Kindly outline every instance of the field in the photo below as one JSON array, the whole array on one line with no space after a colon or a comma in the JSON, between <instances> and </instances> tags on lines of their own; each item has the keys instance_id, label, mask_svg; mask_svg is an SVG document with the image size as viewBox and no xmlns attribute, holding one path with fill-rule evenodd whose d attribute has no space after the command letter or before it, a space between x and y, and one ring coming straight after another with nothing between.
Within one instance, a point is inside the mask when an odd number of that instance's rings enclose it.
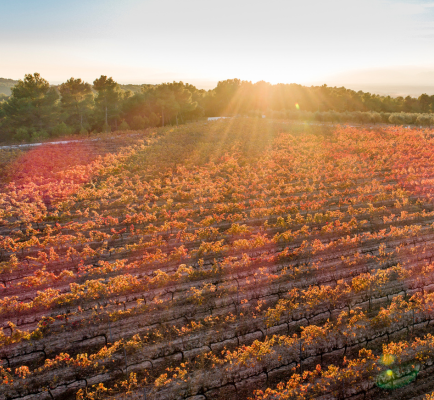
<instances>
[{"instance_id":1,"label":"field","mask_svg":"<svg viewBox=\"0 0 434 400\"><path fill-rule=\"evenodd\" d=\"M233 119L122 133L103 140L45 146L11 155L3 165L0 199L0 399L188 399L192 400L231 399L425 399L434 389L434 339L431 335L434 319L434 131L390 127L374 129L314 126L247 118Z\"/></svg>"}]
</instances>

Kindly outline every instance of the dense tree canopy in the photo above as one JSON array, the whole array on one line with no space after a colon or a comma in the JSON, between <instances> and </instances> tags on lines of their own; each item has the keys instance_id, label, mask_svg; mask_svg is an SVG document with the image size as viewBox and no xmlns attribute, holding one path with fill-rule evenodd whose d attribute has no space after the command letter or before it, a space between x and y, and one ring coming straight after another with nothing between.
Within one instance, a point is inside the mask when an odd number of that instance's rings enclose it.
<instances>
[{"instance_id":1,"label":"dense tree canopy","mask_svg":"<svg viewBox=\"0 0 434 400\"><path fill-rule=\"evenodd\" d=\"M102 74L101 77L93 81L93 88L98 93L95 99L96 113L99 117L99 119L104 121L104 130L109 130L109 119L116 123L120 113L119 103L122 98L122 94L119 85L114 81L112 77L108 78Z\"/></svg>"},{"instance_id":2,"label":"dense tree canopy","mask_svg":"<svg viewBox=\"0 0 434 400\"><path fill-rule=\"evenodd\" d=\"M37 73L32 74L27 74L22 82L21 79L17 85L12 88L12 93L8 101L4 102L2 107L3 111L3 119L2 128L8 133L17 133L25 139L30 138L37 135L44 136L53 128L58 119L57 101L59 97L58 93L54 88L50 88L50 84Z\"/></svg>"},{"instance_id":3,"label":"dense tree canopy","mask_svg":"<svg viewBox=\"0 0 434 400\"><path fill-rule=\"evenodd\" d=\"M62 83L59 87L59 91L61 95L61 105L66 114L65 118L68 123L69 124L76 129L84 130L84 126L89 126L88 121L92 108L94 98L91 85L79 79L70 78L66 83Z\"/></svg>"},{"instance_id":4,"label":"dense tree canopy","mask_svg":"<svg viewBox=\"0 0 434 400\"><path fill-rule=\"evenodd\" d=\"M277 118L295 118L334 122L353 121L364 123L388 122L397 124L412 123L431 125L434 119L428 114L434 112L434 96L423 94L417 98L382 96L366 92L350 90L343 87L314 86L308 87L296 84L272 84L262 81L255 83L233 79L218 82L214 89L206 91L182 82L165 83L158 85L119 85L113 78L102 75L94 81L92 85L77 78L72 78L56 87L52 86L37 73L27 75L12 88L12 95L0 100L0 140L27 140L72 133L95 131L107 131L117 129L143 129L148 127L182 123L205 116L258 115L264 114Z\"/></svg>"}]
</instances>

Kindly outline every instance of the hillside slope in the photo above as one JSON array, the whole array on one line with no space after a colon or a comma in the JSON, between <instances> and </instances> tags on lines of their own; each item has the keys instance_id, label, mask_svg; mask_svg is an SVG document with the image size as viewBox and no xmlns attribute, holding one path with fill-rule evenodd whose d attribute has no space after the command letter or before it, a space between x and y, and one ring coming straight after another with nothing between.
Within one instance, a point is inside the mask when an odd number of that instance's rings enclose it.
<instances>
[{"instance_id":1,"label":"hillside slope","mask_svg":"<svg viewBox=\"0 0 434 400\"><path fill-rule=\"evenodd\" d=\"M377 399L411 399L433 390L434 339L431 335L434 317L434 208L433 204L434 146L430 131L395 128L369 129L295 125L259 119L240 118L143 131L135 136L117 136L116 141L73 144L64 158L58 145L27 152L15 161L16 171L0 194L0 317L1 399L172 399Z\"/></svg>"}]
</instances>

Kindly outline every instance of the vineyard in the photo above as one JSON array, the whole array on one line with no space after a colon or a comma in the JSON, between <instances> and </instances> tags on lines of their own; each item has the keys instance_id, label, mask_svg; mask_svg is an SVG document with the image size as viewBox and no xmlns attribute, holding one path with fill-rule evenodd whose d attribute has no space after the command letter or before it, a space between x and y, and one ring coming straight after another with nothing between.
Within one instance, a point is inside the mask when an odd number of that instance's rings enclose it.
<instances>
[{"instance_id":1,"label":"vineyard","mask_svg":"<svg viewBox=\"0 0 434 400\"><path fill-rule=\"evenodd\" d=\"M194 400L230 399L434 399L434 269L434 131L395 127L371 129L305 125L248 118L233 119L122 133L103 139L40 147L7 157L0 186L0 399L46 400L53 399L186 399Z\"/></svg>"}]
</instances>

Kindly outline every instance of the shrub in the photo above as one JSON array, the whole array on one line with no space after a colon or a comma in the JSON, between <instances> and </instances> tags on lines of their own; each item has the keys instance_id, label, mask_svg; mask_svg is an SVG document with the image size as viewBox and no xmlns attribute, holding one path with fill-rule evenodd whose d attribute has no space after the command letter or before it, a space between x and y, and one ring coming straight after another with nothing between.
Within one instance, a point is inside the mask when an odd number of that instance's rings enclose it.
<instances>
[{"instance_id":1,"label":"shrub","mask_svg":"<svg viewBox=\"0 0 434 400\"><path fill-rule=\"evenodd\" d=\"M146 117L139 116L135 116L131 125L132 129L137 130L145 129L145 128L149 126L149 119Z\"/></svg>"},{"instance_id":2,"label":"shrub","mask_svg":"<svg viewBox=\"0 0 434 400\"><path fill-rule=\"evenodd\" d=\"M151 127L156 126L160 123L160 117L155 114L156 113L151 113L149 117L149 124Z\"/></svg>"},{"instance_id":3,"label":"shrub","mask_svg":"<svg viewBox=\"0 0 434 400\"><path fill-rule=\"evenodd\" d=\"M111 126L108 124L104 123L103 127L102 128L102 132L108 133L111 132Z\"/></svg>"},{"instance_id":4,"label":"shrub","mask_svg":"<svg viewBox=\"0 0 434 400\"><path fill-rule=\"evenodd\" d=\"M22 127L17 129L15 134L13 137L14 140L19 142L30 141L31 135L27 128Z\"/></svg>"},{"instance_id":5,"label":"shrub","mask_svg":"<svg viewBox=\"0 0 434 400\"><path fill-rule=\"evenodd\" d=\"M391 113L386 112L382 112L380 113L382 120L382 122L387 123L389 123L389 118L391 115Z\"/></svg>"},{"instance_id":6,"label":"shrub","mask_svg":"<svg viewBox=\"0 0 434 400\"><path fill-rule=\"evenodd\" d=\"M428 115L424 114L422 114L417 117L416 122L417 125L426 126L430 126L433 122L433 118Z\"/></svg>"},{"instance_id":7,"label":"shrub","mask_svg":"<svg viewBox=\"0 0 434 400\"><path fill-rule=\"evenodd\" d=\"M378 123L382 121L382 115L380 113L376 112L371 112L370 115L370 122L374 123L374 124Z\"/></svg>"},{"instance_id":8,"label":"shrub","mask_svg":"<svg viewBox=\"0 0 434 400\"><path fill-rule=\"evenodd\" d=\"M40 131L34 132L31 138L31 141L34 142L39 142L43 140L48 138L49 136L49 135L46 131L42 130Z\"/></svg>"},{"instance_id":9,"label":"shrub","mask_svg":"<svg viewBox=\"0 0 434 400\"><path fill-rule=\"evenodd\" d=\"M122 131L129 130L130 130L130 126L128 124L124 119L120 125L119 125L118 129Z\"/></svg>"},{"instance_id":10,"label":"shrub","mask_svg":"<svg viewBox=\"0 0 434 400\"><path fill-rule=\"evenodd\" d=\"M63 122L53 128L51 134L52 137L57 137L69 135L73 133L73 128L72 128L68 126Z\"/></svg>"},{"instance_id":11,"label":"shrub","mask_svg":"<svg viewBox=\"0 0 434 400\"><path fill-rule=\"evenodd\" d=\"M399 113L392 113L389 118L389 122L396 125L401 125L405 123L404 116Z\"/></svg>"}]
</instances>

